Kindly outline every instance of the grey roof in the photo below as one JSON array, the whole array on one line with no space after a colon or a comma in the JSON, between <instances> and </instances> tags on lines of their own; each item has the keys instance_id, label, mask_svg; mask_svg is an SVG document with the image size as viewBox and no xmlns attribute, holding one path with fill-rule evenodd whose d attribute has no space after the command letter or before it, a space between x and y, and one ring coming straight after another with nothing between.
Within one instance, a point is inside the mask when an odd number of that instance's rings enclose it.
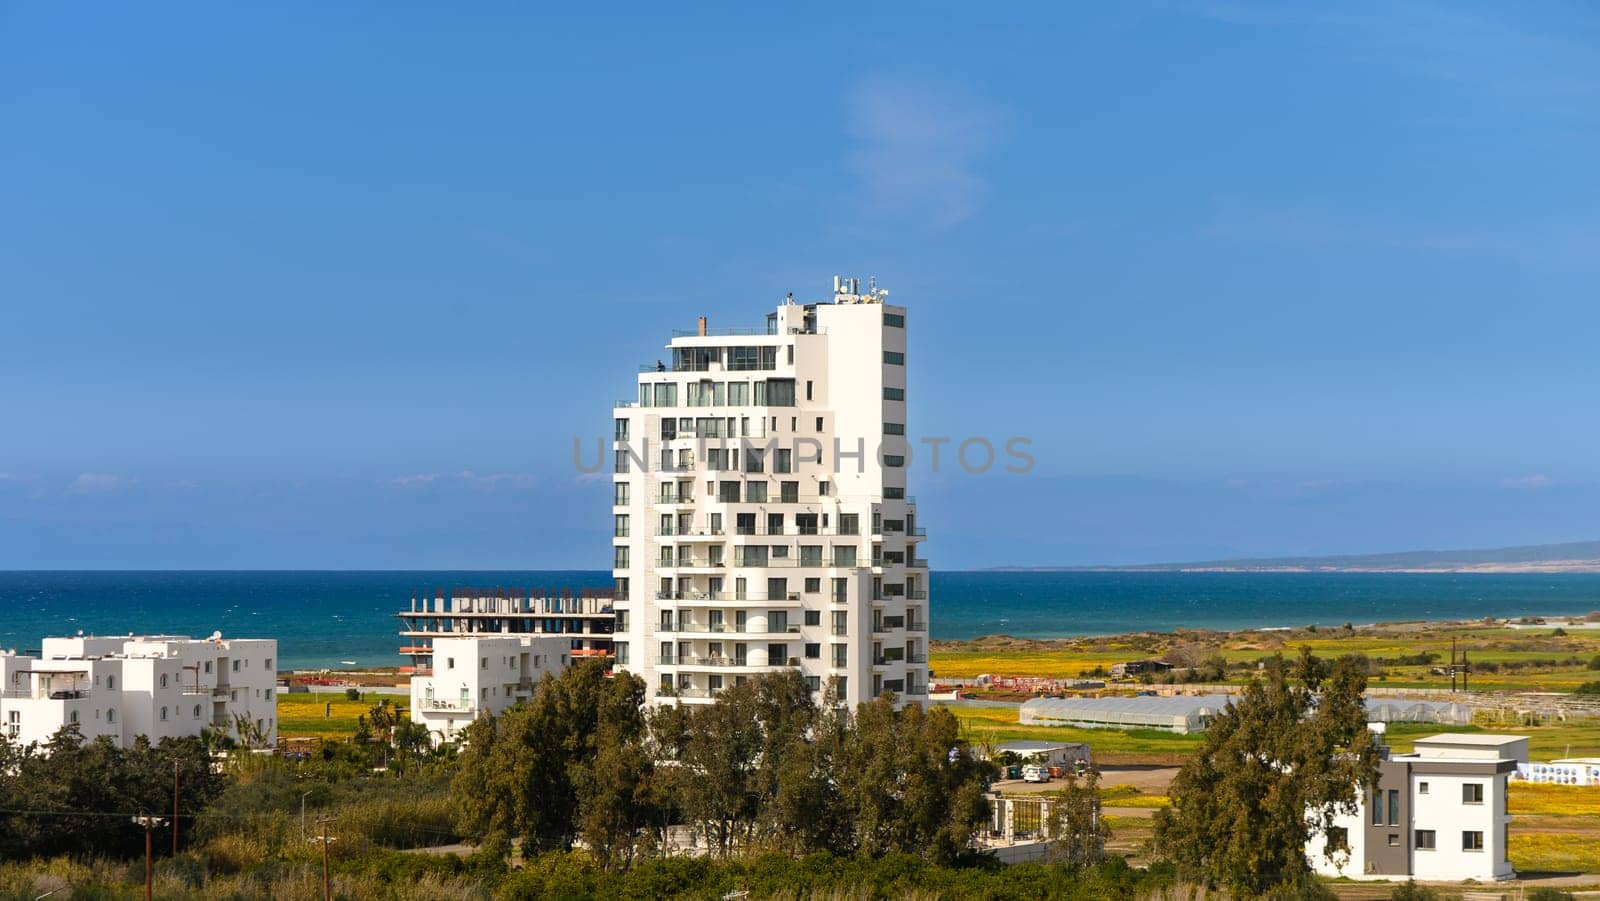
<instances>
[{"instance_id":1,"label":"grey roof","mask_svg":"<svg viewBox=\"0 0 1600 901\"><path fill-rule=\"evenodd\" d=\"M1040 740L1016 740L995 746L995 751L1000 752L1009 751L1018 753L1046 751L1067 748L1080 747L1084 743L1068 742L1055 742Z\"/></svg>"},{"instance_id":2,"label":"grey roof","mask_svg":"<svg viewBox=\"0 0 1600 901\"><path fill-rule=\"evenodd\" d=\"M1220 714L1233 699L1232 695L1215 694L1211 695L1144 696L1089 698L1041 698L1023 702L1019 716L1025 720L1036 718L1059 720L1088 719L1100 722L1134 725L1143 724L1169 725L1199 717Z\"/></svg>"}]
</instances>

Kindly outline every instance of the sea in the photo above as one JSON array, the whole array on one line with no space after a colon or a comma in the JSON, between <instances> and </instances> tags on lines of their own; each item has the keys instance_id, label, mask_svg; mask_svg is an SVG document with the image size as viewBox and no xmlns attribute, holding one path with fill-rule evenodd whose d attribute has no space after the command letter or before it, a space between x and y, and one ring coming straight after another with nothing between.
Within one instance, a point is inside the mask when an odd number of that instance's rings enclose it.
<instances>
[{"instance_id":1,"label":"sea","mask_svg":"<svg viewBox=\"0 0 1600 901\"><path fill-rule=\"evenodd\" d=\"M1229 573L937 571L930 574L930 628L934 640L968 639L988 635L1047 638L1182 628L1244 629L1533 615L1571 615L1600 610L1600 574ZM400 665L397 611L409 608L412 595L455 586L562 589L610 587L608 571L0 571L0 650L34 651L46 635L153 633L277 638L282 667L300 669Z\"/></svg>"}]
</instances>

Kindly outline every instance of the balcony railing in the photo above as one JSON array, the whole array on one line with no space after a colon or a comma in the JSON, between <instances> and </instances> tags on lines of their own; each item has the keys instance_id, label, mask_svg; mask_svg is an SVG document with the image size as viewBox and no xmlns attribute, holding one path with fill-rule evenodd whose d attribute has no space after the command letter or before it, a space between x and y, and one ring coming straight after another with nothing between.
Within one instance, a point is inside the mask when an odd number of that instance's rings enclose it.
<instances>
[{"instance_id":1,"label":"balcony railing","mask_svg":"<svg viewBox=\"0 0 1600 901\"><path fill-rule=\"evenodd\" d=\"M927 662L927 657L925 653L912 653L906 655L906 662L912 664L925 665Z\"/></svg>"},{"instance_id":2,"label":"balcony railing","mask_svg":"<svg viewBox=\"0 0 1600 901\"><path fill-rule=\"evenodd\" d=\"M476 704L472 701L464 701L440 699L424 699L421 705L424 710L451 712L473 712L476 708Z\"/></svg>"},{"instance_id":3,"label":"balcony railing","mask_svg":"<svg viewBox=\"0 0 1600 901\"><path fill-rule=\"evenodd\" d=\"M906 631L919 632L926 632L928 627L926 621L918 620L908 620L905 626Z\"/></svg>"},{"instance_id":4,"label":"balcony railing","mask_svg":"<svg viewBox=\"0 0 1600 901\"><path fill-rule=\"evenodd\" d=\"M906 597L910 600L926 601L928 598L928 592L925 590L915 590L907 592Z\"/></svg>"},{"instance_id":5,"label":"balcony railing","mask_svg":"<svg viewBox=\"0 0 1600 901\"><path fill-rule=\"evenodd\" d=\"M777 604L782 603L799 603L801 599L800 592L791 592L775 597L762 593L739 592L735 591L701 592L656 592L656 599L662 601L715 602L761 602Z\"/></svg>"}]
</instances>

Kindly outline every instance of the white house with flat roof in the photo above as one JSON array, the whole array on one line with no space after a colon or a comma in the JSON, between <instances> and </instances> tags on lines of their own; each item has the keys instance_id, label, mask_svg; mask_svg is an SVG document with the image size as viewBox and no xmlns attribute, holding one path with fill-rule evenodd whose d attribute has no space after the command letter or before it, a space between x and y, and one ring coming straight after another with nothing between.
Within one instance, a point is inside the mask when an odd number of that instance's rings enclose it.
<instances>
[{"instance_id":1,"label":"white house with flat roof","mask_svg":"<svg viewBox=\"0 0 1600 901\"><path fill-rule=\"evenodd\" d=\"M426 727L435 743L452 740L472 721L482 715L496 715L532 696L539 679L546 674L559 674L574 658L571 636L536 634L488 634L472 636L435 637L432 644L432 669L428 674L411 677L411 720Z\"/></svg>"},{"instance_id":2,"label":"white house with flat roof","mask_svg":"<svg viewBox=\"0 0 1600 901\"><path fill-rule=\"evenodd\" d=\"M1510 817L1507 807L1507 780L1528 757L1528 740L1525 736L1453 733L1417 739L1411 754L1384 755L1376 788L1361 798L1356 813L1337 817L1333 831L1349 845L1349 856L1331 861L1324 855L1330 836L1316 833L1306 848L1312 868L1323 875L1385 880L1494 881L1512 878L1514 873L1505 850Z\"/></svg>"},{"instance_id":3,"label":"white house with flat roof","mask_svg":"<svg viewBox=\"0 0 1600 901\"><path fill-rule=\"evenodd\" d=\"M0 654L0 727L13 742L44 744L65 725L76 725L86 740L104 736L124 747L141 734L158 743L161 739L199 735L204 728L222 730L238 741L240 720L251 725L244 737L260 747L276 745L276 641L272 639L192 639L185 636L128 636L120 637L85 636L43 639L39 657Z\"/></svg>"}]
</instances>

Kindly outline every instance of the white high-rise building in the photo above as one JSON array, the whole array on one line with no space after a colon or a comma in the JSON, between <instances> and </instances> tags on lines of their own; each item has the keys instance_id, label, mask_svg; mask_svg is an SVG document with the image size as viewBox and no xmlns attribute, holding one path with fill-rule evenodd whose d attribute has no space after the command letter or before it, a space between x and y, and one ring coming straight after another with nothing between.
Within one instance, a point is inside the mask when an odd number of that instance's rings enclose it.
<instances>
[{"instance_id":1,"label":"white high-rise building","mask_svg":"<svg viewBox=\"0 0 1600 901\"><path fill-rule=\"evenodd\" d=\"M614 544L616 666L642 676L654 702L699 702L758 673L796 667L819 694L832 685L839 701L852 705L889 691L905 702L924 702L927 694L928 568L918 551L923 535L907 485L906 310L883 302L888 292L837 278L832 303L782 303L761 328L712 331L703 317L694 331L675 333L663 358L640 367L637 399L615 407Z\"/></svg>"},{"instance_id":2,"label":"white high-rise building","mask_svg":"<svg viewBox=\"0 0 1600 901\"><path fill-rule=\"evenodd\" d=\"M68 637L43 639L39 657L0 654L0 728L18 744L45 743L63 726L75 725L87 741L104 735L122 747L141 734L156 742L169 737L198 736L206 728L223 731L236 740L247 740L262 748L276 745L276 639L193 639L183 636L129 636L123 637ZM253 727L240 734L240 723Z\"/></svg>"}]
</instances>

